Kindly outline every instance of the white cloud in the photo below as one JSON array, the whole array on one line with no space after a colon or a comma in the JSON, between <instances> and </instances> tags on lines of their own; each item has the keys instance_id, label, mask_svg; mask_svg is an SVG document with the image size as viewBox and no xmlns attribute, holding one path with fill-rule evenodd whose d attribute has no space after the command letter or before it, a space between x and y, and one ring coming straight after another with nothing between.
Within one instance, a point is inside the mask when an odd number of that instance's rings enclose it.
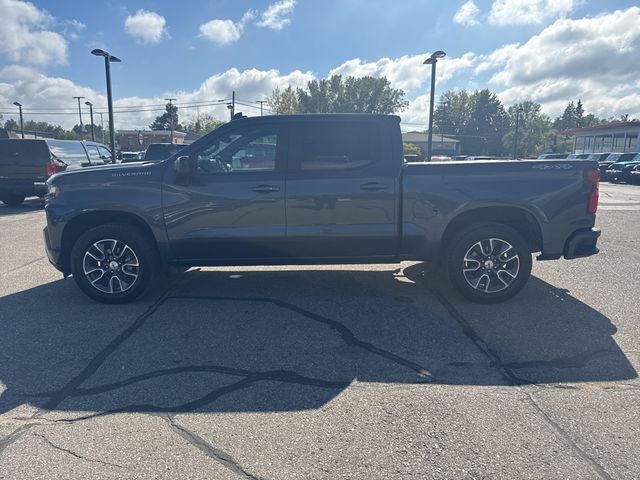
<instances>
[{"instance_id":1,"label":"white cloud","mask_svg":"<svg viewBox=\"0 0 640 480\"><path fill-rule=\"evenodd\" d=\"M507 104L527 99L542 103L545 111L553 115L560 113L568 101L581 98L587 111L606 116L628 113L634 116L640 116L640 78L637 73L640 57L640 7L634 7L593 17L558 20L524 43L507 45L480 59L475 72L494 72L489 81L492 87L502 88L498 95Z\"/></svg>"},{"instance_id":2,"label":"white cloud","mask_svg":"<svg viewBox=\"0 0 640 480\"><path fill-rule=\"evenodd\" d=\"M473 0L469 0L461 6L459 10L454 14L453 21L456 23L468 26L478 25L479 21L478 17L480 13L480 10L477 6Z\"/></svg>"},{"instance_id":3,"label":"white cloud","mask_svg":"<svg viewBox=\"0 0 640 480\"><path fill-rule=\"evenodd\" d=\"M114 100L116 129L145 129L161 113L167 97L176 98L175 104L187 104L196 102L211 103L213 99L231 98L231 92L235 89L238 100L253 102L264 99L277 87L283 89L290 85L295 88L306 86L307 82L315 78L311 72L304 72L297 70L284 74L275 69L265 71L254 69L240 71L234 68L208 78L196 89L189 91L170 91L151 97L125 97ZM47 76L31 68L14 65L10 65L0 70L0 105L9 108L13 101L20 101L25 107L25 120L42 120L68 128L78 123L77 105L71 96L79 95L94 103L94 113L106 111L106 97L100 92L76 84L69 79ZM222 120L226 120L229 114L225 104L214 106L199 106L199 113L209 113ZM181 119L191 119L196 113L195 108L178 107ZM259 115L259 108L236 105L236 111L242 111L248 115ZM120 112L134 107L158 108L154 111ZM54 109L65 109L52 114L38 115L29 113L36 111L57 111ZM100 118L96 115L94 120L99 124ZM5 118L11 118L12 114L4 114ZM87 121L83 113L83 121Z\"/></svg>"},{"instance_id":4,"label":"white cloud","mask_svg":"<svg viewBox=\"0 0 640 480\"><path fill-rule=\"evenodd\" d=\"M493 25L518 25L541 24L554 19L567 16L579 2L575 0L495 0L492 5L488 19L489 23Z\"/></svg>"},{"instance_id":5,"label":"white cloud","mask_svg":"<svg viewBox=\"0 0 640 480\"><path fill-rule=\"evenodd\" d=\"M124 25L126 33L143 43L159 43L163 38L168 37L168 33L166 29L166 21L164 17L155 12L140 9L133 15L127 16Z\"/></svg>"},{"instance_id":6,"label":"white cloud","mask_svg":"<svg viewBox=\"0 0 640 480\"><path fill-rule=\"evenodd\" d=\"M393 59L385 57L374 62L365 62L358 58L349 60L338 67L330 71L330 75L339 74L339 75L360 77L365 76L386 77L394 88L399 88L409 91L422 87L425 81L430 78L431 68L423 63L425 59L429 57L429 53L414 55L407 55ZM446 82L456 74L474 66L476 61L476 54L469 52L460 57L447 57L438 61L437 72L437 82Z\"/></svg>"},{"instance_id":7,"label":"white cloud","mask_svg":"<svg viewBox=\"0 0 640 480\"><path fill-rule=\"evenodd\" d=\"M268 8L261 14L261 19L257 24L258 26L272 29L277 31L281 30L286 26L290 24L292 20L288 17L293 11L297 0L281 0L268 6Z\"/></svg>"},{"instance_id":8,"label":"white cloud","mask_svg":"<svg viewBox=\"0 0 640 480\"><path fill-rule=\"evenodd\" d=\"M219 19L215 19L200 25L200 36L201 36L219 45L227 45L238 41L242 35L244 30L245 24L255 18L255 12L249 9L238 23L227 19L223 20Z\"/></svg>"},{"instance_id":9,"label":"white cloud","mask_svg":"<svg viewBox=\"0 0 640 480\"><path fill-rule=\"evenodd\" d=\"M59 63L66 63L67 51L67 42L60 34L46 29L53 24L54 19L46 11L38 9L33 4L16 0L0 0L0 12L2 12L2 24L0 28L0 54L6 56L10 62L16 62L37 65L45 65Z\"/></svg>"}]
</instances>

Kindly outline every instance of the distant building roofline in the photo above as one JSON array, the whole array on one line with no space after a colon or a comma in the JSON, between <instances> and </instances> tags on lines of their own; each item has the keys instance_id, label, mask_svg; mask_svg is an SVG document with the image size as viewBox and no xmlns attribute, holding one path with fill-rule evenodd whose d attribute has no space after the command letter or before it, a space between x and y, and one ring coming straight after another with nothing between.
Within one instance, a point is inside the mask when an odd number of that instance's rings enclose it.
<instances>
[{"instance_id":1,"label":"distant building roofline","mask_svg":"<svg viewBox=\"0 0 640 480\"><path fill-rule=\"evenodd\" d=\"M640 121L629 121L627 122L623 122L602 124L588 127L577 128L564 130L557 133L561 134L574 135L582 133L587 133L591 131L598 131L611 129L628 128L640 128Z\"/></svg>"}]
</instances>

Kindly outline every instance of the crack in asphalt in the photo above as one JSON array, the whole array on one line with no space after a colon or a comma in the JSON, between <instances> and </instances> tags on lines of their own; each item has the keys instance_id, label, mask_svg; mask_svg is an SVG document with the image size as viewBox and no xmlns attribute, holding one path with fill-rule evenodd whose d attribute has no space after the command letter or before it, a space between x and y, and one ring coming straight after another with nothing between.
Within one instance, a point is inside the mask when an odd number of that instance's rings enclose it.
<instances>
[{"instance_id":1,"label":"crack in asphalt","mask_svg":"<svg viewBox=\"0 0 640 480\"><path fill-rule=\"evenodd\" d=\"M233 376L245 377L254 381L265 380L271 380L279 382L313 386L321 388L336 389L343 389L349 386L350 381L335 381L318 379L301 375L293 371L283 370L277 370L258 372L230 367L211 365L192 365L158 370L130 377L120 381L88 388L78 388L69 394L67 398L95 395L104 393L137 383L156 378L185 373L215 373ZM57 392L41 392L35 394L23 396L40 397L49 397Z\"/></svg>"},{"instance_id":2,"label":"crack in asphalt","mask_svg":"<svg viewBox=\"0 0 640 480\"><path fill-rule=\"evenodd\" d=\"M38 262L38 261L42 260L46 258L46 256L42 256L33 260L4 272L0 272L0 276L2 276L7 275L26 267Z\"/></svg>"},{"instance_id":3,"label":"crack in asphalt","mask_svg":"<svg viewBox=\"0 0 640 480\"><path fill-rule=\"evenodd\" d=\"M207 300L218 301L240 301L272 304L281 308L287 309L317 322L327 325L341 336L344 342L349 346L360 348L370 353L384 358L392 362L405 367L416 372L419 377L435 381L434 377L426 368L419 364L359 339L349 328L340 322L310 311L291 303L278 299L259 297L242 297L220 296L190 295L172 295L171 299Z\"/></svg>"},{"instance_id":4,"label":"crack in asphalt","mask_svg":"<svg viewBox=\"0 0 640 480\"><path fill-rule=\"evenodd\" d=\"M99 351L80 373L73 378L64 386L52 395L48 401L41 407L46 410L53 410L77 388L94 374L101 367L108 357L112 354L129 338L139 329L143 326L146 321L164 302L168 297L168 293L166 290L156 301L149 306L145 312L137 317L132 324L123 331L110 342L103 349Z\"/></svg>"},{"instance_id":5,"label":"crack in asphalt","mask_svg":"<svg viewBox=\"0 0 640 480\"><path fill-rule=\"evenodd\" d=\"M530 393L520 387L527 384L536 385L517 376L508 365L502 362L499 355L491 349L466 319L448 299L435 287L427 281L426 285L429 290L443 306L459 325L464 333L476 346L481 353L490 360L490 365L498 371L508 385L515 387L524 395L526 400L546 423L552 427L567 443L576 455L588 463L601 479L612 480L612 478L600 464L581 448L560 424L553 419L543 410Z\"/></svg>"},{"instance_id":6,"label":"crack in asphalt","mask_svg":"<svg viewBox=\"0 0 640 480\"><path fill-rule=\"evenodd\" d=\"M238 475L246 479L253 480L262 480L264 477L258 477L246 471L233 456L221 449L213 446L200 436L188 429L176 423L173 416L169 415L162 415L162 417L169 427L173 431L188 442L189 444L203 452L206 456L217 462Z\"/></svg>"},{"instance_id":7,"label":"crack in asphalt","mask_svg":"<svg viewBox=\"0 0 640 480\"><path fill-rule=\"evenodd\" d=\"M81 460L82 460L94 463L99 463L106 466L111 466L120 468L124 468L123 466L116 464L97 459L92 459L81 455L69 449L64 448L59 446L55 444L43 434L35 433L33 435L42 439L50 446L55 449L61 451Z\"/></svg>"},{"instance_id":8,"label":"crack in asphalt","mask_svg":"<svg viewBox=\"0 0 640 480\"><path fill-rule=\"evenodd\" d=\"M20 438L32 428L38 424L36 423L31 423L19 427L12 432L5 436L0 439L0 457L4 451L4 450Z\"/></svg>"}]
</instances>

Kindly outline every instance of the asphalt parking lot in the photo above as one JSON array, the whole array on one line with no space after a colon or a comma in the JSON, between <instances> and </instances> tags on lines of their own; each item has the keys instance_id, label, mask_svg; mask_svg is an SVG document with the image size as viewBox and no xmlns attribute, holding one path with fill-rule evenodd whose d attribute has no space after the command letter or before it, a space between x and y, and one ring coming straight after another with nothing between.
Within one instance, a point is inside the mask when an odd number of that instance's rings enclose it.
<instances>
[{"instance_id":1,"label":"asphalt parking lot","mask_svg":"<svg viewBox=\"0 0 640 480\"><path fill-rule=\"evenodd\" d=\"M534 276L520 295L502 305L471 305L446 286L423 264L296 267L207 268L190 270L156 293L127 306L105 306L92 302L48 264L44 255L41 232L45 221L41 204L32 199L19 209L0 206L0 479L76 478L311 479L535 478L640 479L640 316L637 305L640 288L640 186L602 184L598 225L603 231L600 254L588 259L534 263Z\"/></svg>"}]
</instances>

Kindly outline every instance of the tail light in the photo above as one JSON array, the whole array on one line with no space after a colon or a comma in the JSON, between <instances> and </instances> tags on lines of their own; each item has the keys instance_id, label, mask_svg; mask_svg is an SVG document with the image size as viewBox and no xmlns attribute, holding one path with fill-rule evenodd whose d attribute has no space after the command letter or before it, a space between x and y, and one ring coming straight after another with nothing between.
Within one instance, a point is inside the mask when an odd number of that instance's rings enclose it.
<instances>
[{"instance_id":1,"label":"tail light","mask_svg":"<svg viewBox=\"0 0 640 480\"><path fill-rule=\"evenodd\" d=\"M46 164L46 170L47 176L50 176L56 173L57 173L57 169L58 165L55 162L51 161Z\"/></svg>"},{"instance_id":2,"label":"tail light","mask_svg":"<svg viewBox=\"0 0 640 480\"><path fill-rule=\"evenodd\" d=\"M585 176L587 180L591 183L591 191L588 198L587 207L587 212L591 214L595 214L597 210L599 198L599 193L600 169L594 169L586 171Z\"/></svg>"}]
</instances>

